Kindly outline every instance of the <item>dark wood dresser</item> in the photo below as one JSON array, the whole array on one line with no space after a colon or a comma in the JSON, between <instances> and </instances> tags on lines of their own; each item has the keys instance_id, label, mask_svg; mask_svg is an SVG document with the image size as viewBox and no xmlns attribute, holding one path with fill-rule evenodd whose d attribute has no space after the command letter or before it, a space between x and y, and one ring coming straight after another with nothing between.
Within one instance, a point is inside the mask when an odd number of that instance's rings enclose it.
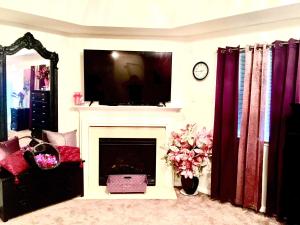
<instances>
[{"instance_id":1,"label":"dark wood dresser","mask_svg":"<svg viewBox=\"0 0 300 225\"><path fill-rule=\"evenodd\" d=\"M30 127L32 131L45 129L49 128L49 119L50 101L49 103L50 97L50 93L49 91L45 91L33 90L35 91L31 91L31 99L30 97L31 110L30 114L31 118L31 122Z\"/></svg>"},{"instance_id":2,"label":"dark wood dresser","mask_svg":"<svg viewBox=\"0 0 300 225\"><path fill-rule=\"evenodd\" d=\"M24 130L29 128L29 108L11 108L11 130L20 131L20 130Z\"/></svg>"},{"instance_id":3,"label":"dark wood dresser","mask_svg":"<svg viewBox=\"0 0 300 225\"><path fill-rule=\"evenodd\" d=\"M7 221L9 219L40 208L79 196L83 196L83 168L80 167L80 163L65 163L54 169L50 170L31 169L19 176L20 184L15 184L15 178L3 169L0 173L0 216L3 221Z\"/></svg>"}]
</instances>

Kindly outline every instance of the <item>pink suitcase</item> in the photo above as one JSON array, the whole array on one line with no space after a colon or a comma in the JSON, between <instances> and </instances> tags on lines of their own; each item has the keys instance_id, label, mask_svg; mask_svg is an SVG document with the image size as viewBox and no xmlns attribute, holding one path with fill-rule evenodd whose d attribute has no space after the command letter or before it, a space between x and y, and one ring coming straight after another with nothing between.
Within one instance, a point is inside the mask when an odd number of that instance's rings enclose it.
<instances>
[{"instance_id":1,"label":"pink suitcase","mask_svg":"<svg viewBox=\"0 0 300 225\"><path fill-rule=\"evenodd\" d=\"M145 193L146 191L147 183L147 179L146 175L134 174L122 174L120 175L109 175L107 181L107 189L109 193Z\"/></svg>"}]
</instances>

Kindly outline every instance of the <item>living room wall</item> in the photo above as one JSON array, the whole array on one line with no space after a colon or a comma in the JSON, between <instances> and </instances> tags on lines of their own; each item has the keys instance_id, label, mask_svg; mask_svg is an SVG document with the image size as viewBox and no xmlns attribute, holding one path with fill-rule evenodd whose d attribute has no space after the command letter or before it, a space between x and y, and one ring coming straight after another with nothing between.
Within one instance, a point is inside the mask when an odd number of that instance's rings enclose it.
<instances>
[{"instance_id":1,"label":"living room wall","mask_svg":"<svg viewBox=\"0 0 300 225\"><path fill-rule=\"evenodd\" d=\"M58 34L35 30L31 28L0 25L1 32L6 34L0 36L0 44L4 46L10 44L26 32L31 32L48 50L57 52L59 56L59 61L58 65L59 71L59 94L59 131L66 131L78 128L78 124L74 123L77 119L77 113L73 108L73 101L72 96L74 91L83 91L83 49L109 49L132 50L165 51L173 51L172 79L172 105L181 106L184 120L187 122L196 122L209 128L213 128L216 62L216 52L218 47L233 46L244 46L258 42L265 42L270 43L277 39L287 40L292 37L297 38L300 36L299 21L292 20L288 21L269 24L264 24L253 27L245 27L206 34L184 41L169 40L165 38L159 38L155 39L151 38L121 37L70 37ZM192 67L198 61L206 61L209 67L209 74L205 80L201 81L195 80L192 75Z\"/></svg>"},{"instance_id":2,"label":"living room wall","mask_svg":"<svg viewBox=\"0 0 300 225\"><path fill-rule=\"evenodd\" d=\"M300 20L286 20L286 21L247 27L243 27L195 36L182 40L169 39L164 37L152 38L145 37L143 38L119 36L91 37L92 36L73 37L46 31L36 30L32 27L23 27L4 24L0 25L1 33L6 35L0 35L0 44L3 46L9 45L29 31L49 50L57 52L59 56L58 69L58 87L59 131L63 132L79 128L78 112L73 107L73 101L72 96L75 91L83 91L83 49L109 49L132 50L167 51L173 51L172 80L172 105L182 107L182 116L183 120L179 122L178 126L186 122L196 122L211 129L213 128L214 110L215 82L217 51L217 47L234 46L239 46L244 47L248 44L260 43L265 42L270 43L277 39L286 40L292 37L298 39L300 36ZM205 61L208 65L210 70L207 78L202 81L195 80L192 75L192 66L199 61ZM209 191L209 180L200 185Z\"/></svg>"},{"instance_id":3,"label":"living room wall","mask_svg":"<svg viewBox=\"0 0 300 225\"><path fill-rule=\"evenodd\" d=\"M256 42L266 41L271 42L275 38L299 37L297 33L299 21L285 20L291 14L295 14L298 0L282 1L263 1L259 2L247 1L241 2L234 0L223 1L217 0L206 2L195 0L185 2L159 1L142 2L138 0L132 0L121 2L113 1L86 1L76 2L69 0L61 1L45 0L42 5L36 0L29 0L25 2L15 1L2 1L0 10L3 14L3 21L16 20L16 24L5 22L0 27L2 34L0 38L0 45L9 45L18 37L29 31L49 49L58 53L60 58L58 65L59 69L59 130L63 131L78 128L78 124L74 123L77 118L77 113L72 108L72 96L74 91L82 91L82 79L83 75L82 62L82 52L84 48L99 49L112 49L173 51L173 61L172 102L183 107L182 111L185 121L196 122L209 128L213 128L216 57L216 50L218 46L252 44ZM94 36L87 34L66 36L67 32L63 34L58 32L63 26L58 23L57 31L49 30L54 27L51 21L43 27L35 28L34 25L39 26L45 19L53 17L57 20L77 25L101 27L115 27L172 28L201 24L218 21L217 27L221 29L229 27L233 29L209 33L198 31L202 35L183 38L179 41L164 37L151 38L147 37L133 37L130 33L126 36ZM195 63L201 60L207 62L210 69L208 77L202 81L196 81L192 76L192 68ZM265 14L254 14L262 17L256 26L240 27L247 22L247 16L251 16L251 12L264 12ZM277 16L272 10L284 6L291 6L290 13L283 13ZM233 22L230 27L227 19L240 15L244 16L241 21ZM28 17L24 18L24 24L32 24L32 26L22 25L22 16L16 12L27 13ZM276 19L283 20L283 23L266 23ZM30 17L35 14L42 17ZM132 4L136 7L127 7ZM238 29L231 27L240 26ZM206 28L212 30L207 26L202 26ZM66 8L70 10L60 10Z\"/></svg>"}]
</instances>

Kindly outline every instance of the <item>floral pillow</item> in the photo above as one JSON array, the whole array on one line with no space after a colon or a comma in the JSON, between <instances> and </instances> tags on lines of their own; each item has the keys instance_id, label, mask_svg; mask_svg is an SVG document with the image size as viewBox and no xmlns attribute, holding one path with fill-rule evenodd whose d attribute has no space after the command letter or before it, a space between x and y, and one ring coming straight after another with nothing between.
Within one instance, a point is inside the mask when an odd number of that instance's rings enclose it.
<instances>
[{"instance_id":1,"label":"floral pillow","mask_svg":"<svg viewBox=\"0 0 300 225\"><path fill-rule=\"evenodd\" d=\"M4 159L5 158L12 153L16 152L16 151L20 150L19 140L20 139L16 136L6 141L0 142L0 160Z\"/></svg>"},{"instance_id":2,"label":"floral pillow","mask_svg":"<svg viewBox=\"0 0 300 225\"><path fill-rule=\"evenodd\" d=\"M77 146L76 140L76 136L77 130L69 131L71 132L62 133L45 130L43 130L43 132L46 136L49 142L50 143L57 146Z\"/></svg>"}]
</instances>

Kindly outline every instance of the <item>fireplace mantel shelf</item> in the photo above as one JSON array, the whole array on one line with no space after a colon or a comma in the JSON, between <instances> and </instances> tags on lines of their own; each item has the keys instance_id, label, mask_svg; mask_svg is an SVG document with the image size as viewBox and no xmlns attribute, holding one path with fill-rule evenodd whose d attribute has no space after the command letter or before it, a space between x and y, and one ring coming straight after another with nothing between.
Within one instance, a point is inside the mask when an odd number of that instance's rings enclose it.
<instances>
[{"instance_id":1,"label":"fireplace mantel shelf","mask_svg":"<svg viewBox=\"0 0 300 225\"><path fill-rule=\"evenodd\" d=\"M181 111L182 107L168 106L164 107L154 106L131 106L127 105L113 106L101 105L91 106L85 105L82 105L78 106L73 106L74 110L81 111L144 111L163 112L177 112Z\"/></svg>"}]
</instances>

